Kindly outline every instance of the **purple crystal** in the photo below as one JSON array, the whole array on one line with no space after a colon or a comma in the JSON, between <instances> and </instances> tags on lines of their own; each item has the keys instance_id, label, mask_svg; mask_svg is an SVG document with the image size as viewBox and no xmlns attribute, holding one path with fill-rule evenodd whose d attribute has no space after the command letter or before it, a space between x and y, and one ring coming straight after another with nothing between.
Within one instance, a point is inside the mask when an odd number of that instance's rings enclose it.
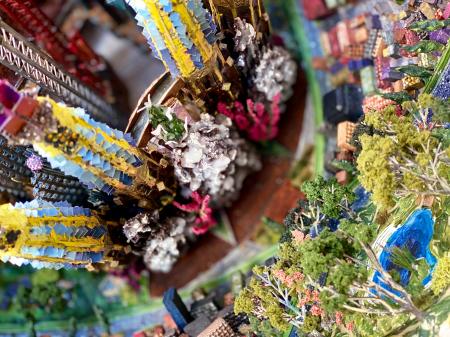
<instances>
[{"instance_id":1,"label":"purple crystal","mask_svg":"<svg viewBox=\"0 0 450 337\"><path fill-rule=\"evenodd\" d=\"M43 164L42 159L38 156L33 154L26 160L26 164L29 169L34 172L39 171L43 168Z\"/></svg>"},{"instance_id":2,"label":"purple crystal","mask_svg":"<svg viewBox=\"0 0 450 337\"><path fill-rule=\"evenodd\" d=\"M371 16L370 27L372 29L382 29L382 25L380 19L381 18L377 15L373 15Z\"/></svg>"},{"instance_id":3,"label":"purple crystal","mask_svg":"<svg viewBox=\"0 0 450 337\"><path fill-rule=\"evenodd\" d=\"M384 76L388 74L391 70L391 68L389 64L389 61L385 61L381 63L381 76Z\"/></svg>"},{"instance_id":4,"label":"purple crystal","mask_svg":"<svg viewBox=\"0 0 450 337\"><path fill-rule=\"evenodd\" d=\"M432 40L442 44L446 44L450 36L450 28L446 28L442 29L430 32L429 35L430 40Z\"/></svg>"},{"instance_id":5,"label":"purple crystal","mask_svg":"<svg viewBox=\"0 0 450 337\"><path fill-rule=\"evenodd\" d=\"M401 80L404 76L401 72L394 70L390 70L387 72L383 72L381 78L382 80L387 81L394 81Z\"/></svg>"}]
</instances>

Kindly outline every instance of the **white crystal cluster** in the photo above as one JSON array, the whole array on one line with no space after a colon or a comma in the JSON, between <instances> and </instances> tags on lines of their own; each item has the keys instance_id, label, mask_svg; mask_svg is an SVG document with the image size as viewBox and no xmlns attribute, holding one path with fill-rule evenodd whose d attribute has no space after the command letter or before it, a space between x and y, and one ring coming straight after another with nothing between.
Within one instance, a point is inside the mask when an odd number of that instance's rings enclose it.
<instances>
[{"instance_id":1,"label":"white crystal cluster","mask_svg":"<svg viewBox=\"0 0 450 337\"><path fill-rule=\"evenodd\" d=\"M256 32L252 25L238 17L235 19L235 23L234 27L236 32L235 34L234 41L235 44L234 49L239 52L243 52L250 46L254 45L256 38Z\"/></svg>"},{"instance_id":2,"label":"white crystal cluster","mask_svg":"<svg viewBox=\"0 0 450 337\"><path fill-rule=\"evenodd\" d=\"M200 120L191 122L190 126L186 125L186 133L180 141L165 141L165 131L161 128L152 131L153 137L150 142L171 158L177 178L181 186L193 191L198 191L204 195L210 195L211 201L217 205L224 206L229 205L238 195L244 180L249 173L261 168L261 163L253 146L240 136L232 126L231 120L224 116L214 117L208 114L201 114ZM159 212L139 214L125 223L124 233L128 240L144 257L144 262L151 271L168 272L180 256L180 249L186 242L194 222L195 218L170 217L162 220L159 219ZM166 113L173 114L169 108Z\"/></svg>"},{"instance_id":3,"label":"white crystal cluster","mask_svg":"<svg viewBox=\"0 0 450 337\"><path fill-rule=\"evenodd\" d=\"M251 172L261 168L261 163L255 149L241 137L233 127L230 119L222 116L216 118L208 114L202 114L199 121L192 123L185 138L174 148L171 154L176 176L181 184L187 187L192 191L198 191L205 195L210 195L212 203L223 206L229 205L238 195L245 177Z\"/></svg>"},{"instance_id":4,"label":"white crystal cluster","mask_svg":"<svg viewBox=\"0 0 450 337\"><path fill-rule=\"evenodd\" d=\"M268 102L272 101L275 95L281 94L281 101L284 102L292 95L292 86L295 82L297 74L297 65L288 51L280 46L272 46L264 44L257 40L257 35L253 26L240 18L236 18L234 25L235 32L234 41L234 49L239 55L236 62L243 72L248 75L256 90L253 94L257 96L259 93L264 95L264 100Z\"/></svg>"},{"instance_id":5,"label":"white crystal cluster","mask_svg":"<svg viewBox=\"0 0 450 337\"><path fill-rule=\"evenodd\" d=\"M151 224L157 223L159 216L159 211L155 211L152 213L142 213L126 221L123 227L123 231L128 241L135 245L136 245L148 236L149 236L152 229Z\"/></svg>"},{"instance_id":6,"label":"white crystal cluster","mask_svg":"<svg viewBox=\"0 0 450 337\"><path fill-rule=\"evenodd\" d=\"M167 227L167 236L162 236L148 240L145 249L144 258L144 262L149 269L153 271L164 272L166 273L170 271L180 255L180 251L179 249L186 241L185 231L187 226L187 223L185 219L178 217L171 217L164 222Z\"/></svg>"},{"instance_id":7,"label":"white crystal cluster","mask_svg":"<svg viewBox=\"0 0 450 337\"><path fill-rule=\"evenodd\" d=\"M283 101L287 100L292 94L292 86L295 82L297 74L297 65L287 50L278 46L263 49L259 62L252 75L255 86L258 91L264 94L267 100L271 101L277 93L281 93Z\"/></svg>"},{"instance_id":8,"label":"white crystal cluster","mask_svg":"<svg viewBox=\"0 0 450 337\"><path fill-rule=\"evenodd\" d=\"M133 244L134 251L139 255L143 255L143 259L148 269L157 272L169 272L180 255L180 248L185 245L189 234L193 219L174 216L163 219L159 219L159 211L151 213L142 213L128 220L123 227L123 231L129 242Z\"/></svg>"},{"instance_id":9,"label":"white crystal cluster","mask_svg":"<svg viewBox=\"0 0 450 337\"><path fill-rule=\"evenodd\" d=\"M259 49L257 41L257 35L255 30L253 26L244 19L239 18L235 18L234 27L235 33L234 40L234 49L238 56L235 61L237 66L238 66L245 76L247 76L250 69L254 66L254 62L257 56L257 53Z\"/></svg>"}]
</instances>

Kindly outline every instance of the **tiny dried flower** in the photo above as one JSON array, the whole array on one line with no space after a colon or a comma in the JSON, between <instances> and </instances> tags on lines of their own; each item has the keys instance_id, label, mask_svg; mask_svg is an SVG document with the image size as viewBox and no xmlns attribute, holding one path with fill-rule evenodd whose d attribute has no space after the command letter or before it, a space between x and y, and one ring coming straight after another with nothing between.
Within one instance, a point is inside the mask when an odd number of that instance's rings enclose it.
<instances>
[{"instance_id":1,"label":"tiny dried flower","mask_svg":"<svg viewBox=\"0 0 450 337\"><path fill-rule=\"evenodd\" d=\"M312 294L310 289L307 289L305 292L305 298L307 302L310 302L311 300L311 296Z\"/></svg>"},{"instance_id":2,"label":"tiny dried flower","mask_svg":"<svg viewBox=\"0 0 450 337\"><path fill-rule=\"evenodd\" d=\"M347 323L346 324L346 329L351 332L351 330L352 332L354 328L354 324L353 322L349 322Z\"/></svg>"},{"instance_id":3,"label":"tiny dried flower","mask_svg":"<svg viewBox=\"0 0 450 337\"><path fill-rule=\"evenodd\" d=\"M336 311L335 316L336 324L338 324L339 325L343 323L343 320L344 316L342 312L338 311Z\"/></svg>"},{"instance_id":4,"label":"tiny dried flower","mask_svg":"<svg viewBox=\"0 0 450 337\"><path fill-rule=\"evenodd\" d=\"M281 94L277 93L273 98L270 104L270 111L268 111L263 103L259 102L255 102L251 99L247 99L246 104L247 112L242 103L236 100L230 108L225 103L221 102L218 103L217 108L218 112L228 117L233 120L239 130L245 131L250 139L254 141L261 141L273 139L278 135L278 125L281 113L280 106Z\"/></svg>"},{"instance_id":5,"label":"tiny dried flower","mask_svg":"<svg viewBox=\"0 0 450 337\"><path fill-rule=\"evenodd\" d=\"M310 311L313 316L321 316L323 312L323 308L322 310L317 304L315 304L311 307Z\"/></svg>"},{"instance_id":6,"label":"tiny dried flower","mask_svg":"<svg viewBox=\"0 0 450 337\"><path fill-rule=\"evenodd\" d=\"M284 282L286 286L290 288L291 287L293 286L294 282L294 278L290 275L286 277Z\"/></svg>"},{"instance_id":7,"label":"tiny dried flower","mask_svg":"<svg viewBox=\"0 0 450 337\"><path fill-rule=\"evenodd\" d=\"M294 272L293 275L295 281L303 281L305 277L304 274L303 274L300 272Z\"/></svg>"},{"instance_id":8,"label":"tiny dried flower","mask_svg":"<svg viewBox=\"0 0 450 337\"><path fill-rule=\"evenodd\" d=\"M312 294L313 294L313 300L317 302L320 302L320 300L319 296L320 292L318 290L314 290Z\"/></svg>"},{"instance_id":9,"label":"tiny dried flower","mask_svg":"<svg viewBox=\"0 0 450 337\"><path fill-rule=\"evenodd\" d=\"M304 277L305 276L301 273L299 272L295 272L290 275L286 276L284 282L288 287L292 287L295 283L303 281Z\"/></svg>"},{"instance_id":10,"label":"tiny dried flower","mask_svg":"<svg viewBox=\"0 0 450 337\"><path fill-rule=\"evenodd\" d=\"M307 302L306 298L302 298L299 303L298 307L300 307L300 308L304 306L305 306L308 301Z\"/></svg>"},{"instance_id":11,"label":"tiny dried flower","mask_svg":"<svg viewBox=\"0 0 450 337\"><path fill-rule=\"evenodd\" d=\"M284 271L280 269L278 269L273 271L273 275L279 280L284 283L286 279L286 275Z\"/></svg>"},{"instance_id":12,"label":"tiny dried flower","mask_svg":"<svg viewBox=\"0 0 450 337\"><path fill-rule=\"evenodd\" d=\"M298 244L302 243L305 239L305 234L299 230L293 230L291 231L292 237L293 237L295 242Z\"/></svg>"}]
</instances>

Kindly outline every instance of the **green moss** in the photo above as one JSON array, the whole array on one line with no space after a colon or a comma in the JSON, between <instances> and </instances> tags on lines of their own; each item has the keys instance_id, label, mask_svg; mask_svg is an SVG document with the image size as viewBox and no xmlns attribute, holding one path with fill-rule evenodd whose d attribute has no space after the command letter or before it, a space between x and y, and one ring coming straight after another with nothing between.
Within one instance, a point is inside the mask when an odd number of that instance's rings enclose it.
<instances>
[{"instance_id":1,"label":"green moss","mask_svg":"<svg viewBox=\"0 0 450 337\"><path fill-rule=\"evenodd\" d=\"M272 303L268 304L266 308L266 313L268 318L270 322L273 327L280 331L287 331L290 327L290 326L283 318L284 314L284 310L276 303L272 302Z\"/></svg>"},{"instance_id":2,"label":"green moss","mask_svg":"<svg viewBox=\"0 0 450 337\"><path fill-rule=\"evenodd\" d=\"M438 260L437 265L433 273L431 290L433 290L434 294L439 295L450 286L450 256L446 256Z\"/></svg>"},{"instance_id":3,"label":"green moss","mask_svg":"<svg viewBox=\"0 0 450 337\"><path fill-rule=\"evenodd\" d=\"M152 106L148 108L149 117L152 127L156 129L158 126L162 126L165 131L163 136L165 141L176 141L181 139L186 131L183 121L179 119L175 116L170 117L165 113L168 108L160 106Z\"/></svg>"},{"instance_id":4,"label":"green moss","mask_svg":"<svg viewBox=\"0 0 450 337\"><path fill-rule=\"evenodd\" d=\"M321 306L328 314L334 315L335 312L342 309L342 305L345 304L346 300L346 296L344 295L340 295L336 296L327 290L322 290L319 295Z\"/></svg>"},{"instance_id":5,"label":"green moss","mask_svg":"<svg viewBox=\"0 0 450 337\"><path fill-rule=\"evenodd\" d=\"M339 205L346 200L350 202L354 200L354 193L346 186L341 185L334 179L325 180L323 177L319 176L314 180L303 183L301 188L310 203L318 203L323 214L331 218L338 218L343 210Z\"/></svg>"},{"instance_id":6,"label":"green moss","mask_svg":"<svg viewBox=\"0 0 450 337\"><path fill-rule=\"evenodd\" d=\"M359 245L358 240L362 242L367 244L371 243L374 239L376 235L376 228L372 225L361 223L355 222L348 219L342 219L340 222L339 229L345 233L350 237L355 238L354 244L356 244L355 249L362 249Z\"/></svg>"},{"instance_id":7,"label":"green moss","mask_svg":"<svg viewBox=\"0 0 450 337\"><path fill-rule=\"evenodd\" d=\"M244 288L239 294L234 303L234 310L236 314L242 313L251 314L252 314L254 309L254 305L252 299L252 295L249 289L248 288Z\"/></svg>"},{"instance_id":8,"label":"green moss","mask_svg":"<svg viewBox=\"0 0 450 337\"><path fill-rule=\"evenodd\" d=\"M304 333L310 333L318 329L320 325L320 317L316 316L307 316L305 319L304 324L301 329Z\"/></svg>"},{"instance_id":9,"label":"green moss","mask_svg":"<svg viewBox=\"0 0 450 337\"><path fill-rule=\"evenodd\" d=\"M395 152L395 143L389 138L376 135L372 136L364 135L360 138L362 146L362 150L357 160L357 167L360 173L359 180L365 189L373 193L372 200L382 208L389 208L393 203L393 195L395 187L395 176L389 164L389 159Z\"/></svg>"},{"instance_id":10,"label":"green moss","mask_svg":"<svg viewBox=\"0 0 450 337\"><path fill-rule=\"evenodd\" d=\"M414 191L422 191L426 190L426 186L422 180L415 175L409 172L406 172L403 176L403 183L409 190Z\"/></svg>"},{"instance_id":11,"label":"green moss","mask_svg":"<svg viewBox=\"0 0 450 337\"><path fill-rule=\"evenodd\" d=\"M314 279L318 279L322 273L327 272L330 266L335 264L335 259L343 256L345 251L343 243L335 234L326 229L321 232L319 236L313 240L307 240L298 248L302 253L302 267L306 275L310 275Z\"/></svg>"}]
</instances>

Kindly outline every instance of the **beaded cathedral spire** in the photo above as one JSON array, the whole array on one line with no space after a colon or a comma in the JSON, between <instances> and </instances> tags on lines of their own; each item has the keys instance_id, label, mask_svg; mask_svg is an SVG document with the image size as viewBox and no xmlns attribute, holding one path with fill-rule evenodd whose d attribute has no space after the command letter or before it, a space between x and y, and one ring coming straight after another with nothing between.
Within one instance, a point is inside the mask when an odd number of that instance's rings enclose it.
<instances>
[{"instance_id":1,"label":"beaded cathedral spire","mask_svg":"<svg viewBox=\"0 0 450 337\"><path fill-rule=\"evenodd\" d=\"M7 141L4 137L0 136L0 192L6 193L9 198L24 200L28 199L29 195L28 191L24 188L25 182L29 180L33 173L25 166L26 158L24 155L25 149L22 147L16 147L12 148L7 145Z\"/></svg>"},{"instance_id":2,"label":"beaded cathedral spire","mask_svg":"<svg viewBox=\"0 0 450 337\"><path fill-rule=\"evenodd\" d=\"M143 32L155 56L161 60L173 76L190 77L196 72L203 69L214 57L214 44L216 40L216 27L209 12L204 9L201 0L180 1L176 0L126 0L135 11L137 23L143 28Z\"/></svg>"},{"instance_id":3,"label":"beaded cathedral spire","mask_svg":"<svg viewBox=\"0 0 450 337\"><path fill-rule=\"evenodd\" d=\"M4 129L16 132L12 137L19 138L23 143L32 142L36 151L50 162L51 166L59 169L66 174L76 177L89 188L107 193L138 200L141 207L153 209L159 208L171 201L175 191L176 185L173 175L173 170L168 161L159 153L150 149L146 152L137 148L131 136L92 119L80 108L73 108L57 103L49 98L40 97L36 100L27 96L31 109L21 109L19 104L24 96L16 92L14 88L3 81L0 85L0 98L4 106L9 106L7 124L17 126ZM20 138L21 132L25 127L29 128L30 138Z\"/></svg>"},{"instance_id":4,"label":"beaded cathedral spire","mask_svg":"<svg viewBox=\"0 0 450 337\"><path fill-rule=\"evenodd\" d=\"M115 248L111 242L106 225L89 209L80 207L74 207L67 202L51 203L40 200L25 203L7 204L0 206L0 257L1 261L19 265L30 264L35 268L67 269L85 267L93 263L101 263L106 262L106 256Z\"/></svg>"},{"instance_id":5,"label":"beaded cathedral spire","mask_svg":"<svg viewBox=\"0 0 450 337\"><path fill-rule=\"evenodd\" d=\"M246 98L248 84L244 74L237 64L233 40L236 34L235 22L241 14L245 20L254 24L257 31L257 42L266 41L269 31L269 21L262 2L258 0L226 1L212 0L207 1L195 0L126 0L136 13L136 19L149 43L155 56L162 60L168 71L151 84L141 97L136 108L130 118L127 129L137 141L139 147L145 147L150 138L151 127L146 107L151 100L151 105L160 105L174 107L181 119L198 120L201 113L215 112L219 102L232 103L237 100Z\"/></svg>"},{"instance_id":6,"label":"beaded cathedral spire","mask_svg":"<svg viewBox=\"0 0 450 337\"><path fill-rule=\"evenodd\" d=\"M173 95L179 98L183 102L192 98L200 108L206 101L211 101L213 97L222 96L234 99L238 96L241 88L241 79L232 59L228 55L228 51L221 48L218 42L217 27L209 11L205 9L201 0L126 0L135 11L138 24L143 27L143 32L155 56L161 60L173 79L181 79L185 88L189 91L188 97L184 97L186 93L182 90L174 91Z\"/></svg>"}]
</instances>

